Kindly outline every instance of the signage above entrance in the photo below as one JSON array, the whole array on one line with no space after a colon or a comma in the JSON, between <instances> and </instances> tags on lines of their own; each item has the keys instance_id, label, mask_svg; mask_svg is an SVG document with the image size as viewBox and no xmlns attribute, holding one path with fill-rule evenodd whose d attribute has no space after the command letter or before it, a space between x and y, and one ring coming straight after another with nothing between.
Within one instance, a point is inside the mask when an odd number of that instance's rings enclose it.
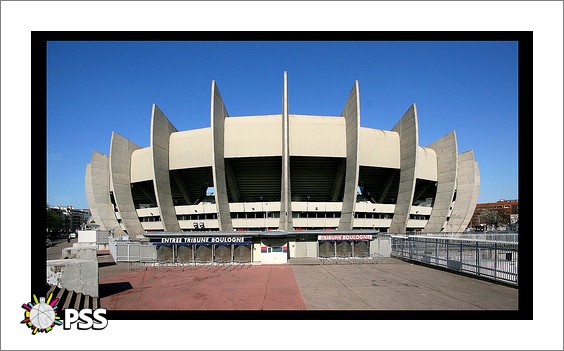
<instances>
[{"instance_id":1,"label":"signage above entrance","mask_svg":"<svg viewBox=\"0 0 564 351\"><path fill-rule=\"evenodd\" d=\"M372 240L372 235L370 234L341 234L339 235L318 235L318 241L368 241Z\"/></svg>"},{"instance_id":2,"label":"signage above entrance","mask_svg":"<svg viewBox=\"0 0 564 351\"><path fill-rule=\"evenodd\" d=\"M227 244L249 245L252 244L252 237L228 236L217 236L213 237L172 237L150 238L150 242L151 242L157 245L189 245L193 244L200 245Z\"/></svg>"}]
</instances>

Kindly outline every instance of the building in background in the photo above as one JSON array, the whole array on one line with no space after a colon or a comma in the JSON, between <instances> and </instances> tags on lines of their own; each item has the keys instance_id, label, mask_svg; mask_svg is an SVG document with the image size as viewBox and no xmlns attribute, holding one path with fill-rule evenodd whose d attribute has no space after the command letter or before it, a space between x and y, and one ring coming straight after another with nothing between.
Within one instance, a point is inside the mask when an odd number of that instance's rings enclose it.
<instances>
[{"instance_id":1,"label":"building in background","mask_svg":"<svg viewBox=\"0 0 564 351\"><path fill-rule=\"evenodd\" d=\"M110 230L116 235L127 235L133 239L140 239L153 232L188 232L217 231L221 232L289 230L368 230L392 233L423 232L462 232L467 228L477 203L480 183L479 169L472 150L459 153L455 131L451 131L429 145L419 146L418 116L415 104L409 107L390 131L361 127L359 86L356 80L348 97L343 96L343 111L332 116L294 114L289 111L288 79L284 71L281 112L272 115L230 116L214 80L211 85L211 100L210 127L179 132L154 103L152 107L150 146L142 147L116 133L112 132L109 156L93 151L91 162L86 166L85 179L86 195L93 220L104 230Z\"/></svg>"},{"instance_id":2,"label":"building in background","mask_svg":"<svg viewBox=\"0 0 564 351\"><path fill-rule=\"evenodd\" d=\"M518 230L519 208L519 200L508 200L502 199L496 202L477 204L476 208L472 217L469 228L480 231L489 230Z\"/></svg>"},{"instance_id":3,"label":"building in background","mask_svg":"<svg viewBox=\"0 0 564 351\"><path fill-rule=\"evenodd\" d=\"M51 212L56 214L60 220L59 224L54 226L53 228L48 228L48 232L50 231L56 235L72 233L76 231L81 229L87 222L91 214L89 209L79 209L72 206L53 206L47 205L47 211Z\"/></svg>"}]
</instances>

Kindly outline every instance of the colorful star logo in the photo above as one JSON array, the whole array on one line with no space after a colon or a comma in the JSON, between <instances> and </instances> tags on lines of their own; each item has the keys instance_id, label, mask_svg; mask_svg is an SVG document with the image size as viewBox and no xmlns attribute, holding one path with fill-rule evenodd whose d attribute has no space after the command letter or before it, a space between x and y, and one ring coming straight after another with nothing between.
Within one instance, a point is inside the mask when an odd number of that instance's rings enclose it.
<instances>
[{"instance_id":1,"label":"colorful star logo","mask_svg":"<svg viewBox=\"0 0 564 351\"><path fill-rule=\"evenodd\" d=\"M62 325L62 322L59 316L57 316L58 303L59 299L57 298L51 301L53 296L52 292L46 302L44 297L40 297L39 301L34 293L33 296L34 303L30 302L21 306L25 311L25 319L20 322L25 324L32 329L32 335L35 335L38 331L48 333L56 325Z\"/></svg>"}]
</instances>

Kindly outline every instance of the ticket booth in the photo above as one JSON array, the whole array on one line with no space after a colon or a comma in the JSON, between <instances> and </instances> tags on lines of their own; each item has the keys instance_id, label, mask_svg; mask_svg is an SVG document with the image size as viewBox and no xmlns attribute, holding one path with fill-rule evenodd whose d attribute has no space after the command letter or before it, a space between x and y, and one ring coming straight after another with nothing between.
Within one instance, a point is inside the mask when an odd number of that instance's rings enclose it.
<instances>
[{"instance_id":1,"label":"ticket booth","mask_svg":"<svg viewBox=\"0 0 564 351\"><path fill-rule=\"evenodd\" d=\"M287 238L261 238L261 264L283 264L287 263L288 257L288 243Z\"/></svg>"}]
</instances>

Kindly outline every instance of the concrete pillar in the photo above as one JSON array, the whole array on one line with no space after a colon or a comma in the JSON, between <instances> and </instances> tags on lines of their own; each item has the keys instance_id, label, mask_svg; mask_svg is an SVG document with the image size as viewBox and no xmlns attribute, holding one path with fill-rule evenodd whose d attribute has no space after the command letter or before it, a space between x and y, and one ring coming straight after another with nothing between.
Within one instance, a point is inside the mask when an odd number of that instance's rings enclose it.
<instances>
[{"instance_id":1,"label":"concrete pillar","mask_svg":"<svg viewBox=\"0 0 564 351\"><path fill-rule=\"evenodd\" d=\"M106 229L103 223L98 210L93 191L92 176L91 167L91 163L88 163L86 167L85 178L85 190L88 207L90 211L92 219L95 223L99 224L101 229Z\"/></svg>"},{"instance_id":2,"label":"concrete pillar","mask_svg":"<svg viewBox=\"0 0 564 351\"><path fill-rule=\"evenodd\" d=\"M100 224L101 229L110 230L114 230L114 234L121 235L124 233L116 219L113 206L110 199L110 185L109 156L97 152L93 152L89 172L87 166L86 193L90 209L95 208L97 215L93 217L95 221L99 220L98 224ZM90 179L87 178L90 173Z\"/></svg>"},{"instance_id":3,"label":"concrete pillar","mask_svg":"<svg viewBox=\"0 0 564 351\"><path fill-rule=\"evenodd\" d=\"M359 172L359 150L360 128L360 113L359 90L358 81L355 81L344 108L341 115L345 118L346 128L346 153L345 180L342 210L338 230L353 230L354 212L356 203Z\"/></svg>"},{"instance_id":4,"label":"concrete pillar","mask_svg":"<svg viewBox=\"0 0 564 351\"><path fill-rule=\"evenodd\" d=\"M291 202L290 162L289 153L289 120L288 97L288 90L287 73L285 70L284 74L282 120L283 126L282 131L283 129L282 156L282 170L281 193L281 200L280 221L279 230L293 230Z\"/></svg>"},{"instance_id":5,"label":"concrete pillar","mask_svg":"<svg viewBox=\"0 0 564 351\"><path fill-rule=\"evenodd\" d=\"M416 180L415 174L417 161L418 135L418 124L416 106L414 103L393 128L392 131L398 132L400 137L400 181L394 214L389 230L390 233L405 233L413 199Z\"/></svg>"},{"instance_id":6,"label":"concrete pillar","mask_svg":"<svg viewBox=\"0 0 564 351\"><path fill-rule=\"evenodd\" d=\"M465 229L475 209L479 192L479 171L476 163L474 159L473 151L472 150L462 153L458 157L458 170L456 194L456 198L450 218L443 231L450 232L460 232Z\"/></svg>"},{"instance_id":7,"label":"concrete pillar","mask_svg":"<svg viewBox=\"0 0 564 351\"><path fill-rule=\"evenodd\" d=\"M157 205L159 208L162 225L165 231L179 231L181 230L178 222L172 198L170 182L169 167L169 157L170 135L177 130L168 119L154 103L152 107L151 130L151 146L153 162L153 181Z\"/></svg>"},{"instance_id":8,"label":"concrete pillar","mask_svg":"<svg viewBox=\"0 0 564 351\"><path fill-rule=\"evenodd\" d=\"M423 228L423 232L434 233L440 232L443 228L445 224L451 207L455 189L458 164L458 156L456 136L455 132L453 131L428 146L428 148L433 149L437 155L437 188L435 200L431 214L426 226Z\"/></svg>"},{"instance_id":9,"label":"concrete pillar","mask_svg":"<svg viewBox=\"0 0 564 351\"><path fill-rule=\"evenodd\" d=\"M480 187L480 180L479 167L477 162L474 162L474 184L472 192L472 197L465 217L459 229L459 232L463 232L467 227L471 220L475 211L476 205L477 205Z\"/></svg>"},{"instance_id":10,"label":"concrete pillar","mask_svg":"<svg viewBox=\"0 0 564 351\"><path fill-rule=\"evenodd\" d=\"M131 191L131 156L133 152L140 147L117 133L113 131L112 135L110 149L110 170L111 188L113 192L115 201L123 223L131 239L135 239L137 235L141 235L145 232L140 222L135 208Z\"/></svg>"},{"instance_id":11,"label":"concrete pillar","mask_svg":"<svg viewBox=\"0 0 564 351\"><path fill-rule=\"evenodd\" d=\"M212 167L214 186L214 193L218 216L219 228L220 231L232 231L233 229L228 200L226 180L224 153L224 140L225 118L229 116L215 81L212 81L211 101L211 118L212 140L212 148L213 160Z\"/></svg>"}]
</instances>

